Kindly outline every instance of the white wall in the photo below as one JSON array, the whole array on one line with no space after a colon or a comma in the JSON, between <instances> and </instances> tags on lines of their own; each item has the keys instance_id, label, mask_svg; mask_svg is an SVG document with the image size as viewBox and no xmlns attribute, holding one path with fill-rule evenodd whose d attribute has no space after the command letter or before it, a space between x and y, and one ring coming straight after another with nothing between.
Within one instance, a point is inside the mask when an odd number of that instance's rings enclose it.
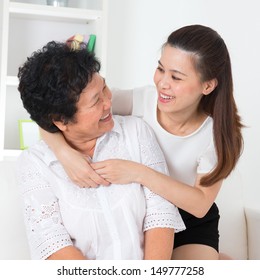
<instances>
[{"instance_id":1,"label":"white wall","mask_svg":"<svg viewBox=\"0 0 260 280\"><path fill-rule=\"evenodd\" d=\"M107 80L109 85L124 88L130 88L152 83L153 74L160 52L160 48L170 32L184 25L197 23L207 25L218 31L224 39L230 51L233 67L235 96L243 121L248 127L244 131L245 148L238 167L241 174L244 186L246 204L255 207L259 208L260 186L258 174L260 170L260 147L259 143L260 137L260 38L260 19L259 15L260 7L260 2L256 0L239 1L235 0L220 0L216 1L208 0L109 0L108 29L108 47L107 70Z\"/></svg>"}]
</instances>

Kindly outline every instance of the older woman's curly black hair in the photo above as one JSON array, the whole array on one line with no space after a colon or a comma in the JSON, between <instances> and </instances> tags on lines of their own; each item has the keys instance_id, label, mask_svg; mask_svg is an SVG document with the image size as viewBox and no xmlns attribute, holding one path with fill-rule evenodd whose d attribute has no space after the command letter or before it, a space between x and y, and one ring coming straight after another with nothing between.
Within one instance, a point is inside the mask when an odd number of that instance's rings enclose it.
<instances>
[{"instance_id":1,"label":"older woman's curly black hair","mask_svg":"<svg viewBox=\"0 0 260 280\"><path fill-rule=\"evenodd\" d=\"M30 115L31 119L35 121L42 128L50 132L55 132L59 129L53 124L53 120L67 123L74 120L74 116L77 110L76 104L78 101L81 93L91 80L94 73L99 72L100 68L100 63L94 55L94 54L87 51L86 47L76 50L71 50L69 46L65 43L61 43L52 41L48 43L41 49L33 53L19 69L18 75L19 81L18 89L20 92L24 107Z\"/></svg>"}]
</instances>

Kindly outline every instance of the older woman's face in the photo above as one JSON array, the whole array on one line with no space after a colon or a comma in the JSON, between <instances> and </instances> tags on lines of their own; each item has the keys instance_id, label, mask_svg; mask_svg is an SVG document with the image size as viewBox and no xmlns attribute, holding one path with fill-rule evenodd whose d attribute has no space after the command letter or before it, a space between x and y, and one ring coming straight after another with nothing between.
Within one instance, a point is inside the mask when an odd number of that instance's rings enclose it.
<instances>
[{"instance_id":1,"label":"older woman's face","mask_svg":"<svg viewBox=\"0 0 260 280\"><path fill-rule=\"evenodd\" d=\"M92 78L91 82L87 86L82 92L79 100L77 104L77 111L75 115L75 122L67 124L66 128L63 132L66 138L75 139L73 140L81 139L86 141L88 140L92 140L98 137L111 130L114 124L111 112L111 101L112 95L108 87L106 86L105 81L98 73L95 73Z\"/></svg>"}]
</instances>

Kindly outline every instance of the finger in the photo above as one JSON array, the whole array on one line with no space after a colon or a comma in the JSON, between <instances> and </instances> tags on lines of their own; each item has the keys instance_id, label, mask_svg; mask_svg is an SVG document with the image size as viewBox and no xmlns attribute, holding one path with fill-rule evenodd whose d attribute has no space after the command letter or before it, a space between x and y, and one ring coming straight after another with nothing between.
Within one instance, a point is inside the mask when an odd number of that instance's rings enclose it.
<instances>
[{"instance_id":1,"label":"finger","mask_svg":"<svg viewBox=\"0 0 260 280\"><path fill-rule=\"evenodd\" d=\"M104 168L99 168L101 169L96 169L95 172L97 174L103 177L104 177L104 176L106 173Z\"/></svg>"},{"instance_id":2,"label":"finger","mask_svg":"<svg viewBox=\"0 0 260 280\"><path fill-rule=\"evenodd\" d=\"M97 185L102 185L107 186L111 184L106 180L107 179L101 176L99 176L99 179L97 179L93 180L97 183L99 184Z\"/></svg>"},{"instance_id":3,"label":"finger","mask_svg":"<svg viewBox=\"0 0 260 280\"><path fill-rule=\"evenodd\" d=\"M104 168L106 165L107 167L108 161L108 160L104 161L103 161L92 163L90 165L94 170Z\"/></svg>"},{"instance_id":4,"label":"finger","mask_svg":"<svg viewBox=\"0 0 260 280\"><path fill-rule=\"evenodd\" d=\"M96 183L96 184L101 185L105 185L105 186L109 185L109 182L108 182L99 174L95 171L93 171L92 173L91 171L90 178L90 179Z\"/></svg>"},{"instance_id":5,"label":"finger","mask_svg":"<svg viewBox=\"0 0 260 280\"><path fill-rule=\"evenodd\" d=\"M99 186L97 183L90 179L85 180L87 179L83 180L82 180L79 185L80 187L85 188L95 188Z\"/></svg>"}]
</instances>

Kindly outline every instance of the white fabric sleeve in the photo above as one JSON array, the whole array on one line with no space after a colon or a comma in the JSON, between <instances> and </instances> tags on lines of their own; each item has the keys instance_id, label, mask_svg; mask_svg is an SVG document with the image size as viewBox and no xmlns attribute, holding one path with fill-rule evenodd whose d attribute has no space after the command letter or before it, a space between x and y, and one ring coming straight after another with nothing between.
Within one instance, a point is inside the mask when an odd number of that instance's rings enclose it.
<instances>
[{"instance_id":1,"label":"white fabric sleeve","mask_svg":"<svg viewBox=\"0 0 260 280\"><path fill-rule=\"evenodd\" d=\"M145 99L149 90L151 86L143 86L145 87L141 87L133 89L125 90L121 90L117 88L113 88L111 89L112 93L112 111L114 115L121 115L125 116L127 115L131 115L139 117L143 117L144 113L144 109Z\"/></svg>"},{"instance_id":2,"label":"white fabric sleeve","mask_svg":"<svg viewBox=\"0 0 260 280\"><path fill-rule=\"evenodd\" d=\"M217 163L217 156L213 139L212 139L208 147L205 151L200 157L198 162L197 173L200 174L205 174L210 172L216 167Z\"/></svg>"},{"instance_id":3,"label":"white fabric sleeve","mask_svg":"<svg viewBox=\"0 0 260 280\"><path fill-rule=\"evenodd\" d=\"M17 174L18 184L23 198L24 206L24 219L26 227L28 240L32 259L45 259L58 250L70 245L73 245L68 233L63 225L60 213L58 200L52 190L51 184L48 182L47 177L43 170L38 166L37 161L38 160L27 151L24 151L17 163Z\"/></svg>"},{"instance_id":4,"label":"white fabric sleeve","mask_svg":"<svg viewBox=\"0 0 260 280\"><path fill-rule=\"evenodd\" d=\"M133 106L132 115L139 117L143 117L144 115L144 106L147 89L148 87L144 86L146 87L135 88L133 91Z\"/></svg>"},{"instance_id":5,"label":"white fabric sleeve","mask_svg":"<svg viewBox=\"0 0 260 280\"><path fill-rule=\"evenodd\" d=\"M144 231L154 228L174 228L176 233L177 232L184 230L185 226L183 221L180 215L177 207L168 201L156 194L150 191L148 188L144 187L144 191L146 199L146 216L144 222ZM142 163L160 172L168 175L168 169L162 152L157 142L154 134L152 130L145 122L140 119L141 127L139 136L141 155L141 159Z\"/></svg>"},{"instance_id":6,"label":"white fabric sleeve","mask_svg":"<svg viewBox=\"0 0 260 280\"><path fill-rule=\"evenodd\" d=\"M114 115L120 115L124 116L133 114L132 113L133 107L133 90L121 90L117 88L113 88L111 89L112 93L112 111Z\"/></svg>"}]
</instances>

